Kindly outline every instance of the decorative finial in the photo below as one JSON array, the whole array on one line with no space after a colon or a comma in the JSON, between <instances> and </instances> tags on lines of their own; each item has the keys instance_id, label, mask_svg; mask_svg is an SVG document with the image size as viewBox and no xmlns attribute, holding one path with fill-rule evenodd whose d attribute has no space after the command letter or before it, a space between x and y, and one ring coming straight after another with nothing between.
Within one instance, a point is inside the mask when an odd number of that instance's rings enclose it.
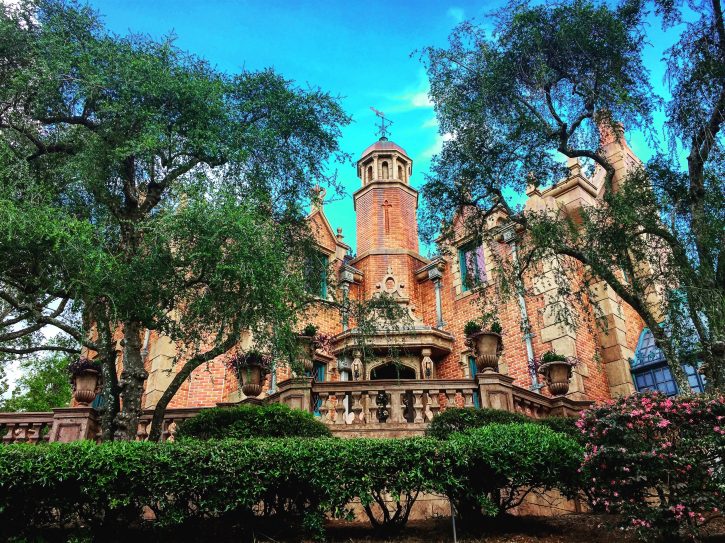
<instances>
[{"instance_id":1,"label":"decorative finial","mask_svg":"<svg viewBox=\"0 0 725 543\"><path fill-rule=\"evenodd\" d=\"M310 190L311 202L312 206L314 210L322 209L323 204L326 193L326 190L318 184Z\"/></svg>"},{"instance_id":2,"label":"decorative finial","mask_svg":"<svg viewBox=\"0 0 725 543\"><path fill-rule=\"evenodd\" d=\"M387 140L388 130L389 126L394 123L386 118L384 113L380 111L373 107L369 107L380 119L380 125L377 132L380 136L380 140Z\"/></svg>"}]
</instances>

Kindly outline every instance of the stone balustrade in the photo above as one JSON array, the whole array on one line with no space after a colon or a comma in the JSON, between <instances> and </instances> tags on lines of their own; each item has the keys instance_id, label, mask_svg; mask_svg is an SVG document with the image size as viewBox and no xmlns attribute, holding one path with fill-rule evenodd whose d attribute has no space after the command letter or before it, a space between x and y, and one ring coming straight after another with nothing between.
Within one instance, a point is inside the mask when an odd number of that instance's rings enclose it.
<instances>
[{"instance_id":1,"label":"stone balustrade","mask_svg":"<svg viewBox=\"0 0 725 543\"><path fill-rule=\"evenodd\" d=\"M176 432L179 424L185 420L198 414L203 408L195 407L197 408L177 408L167 409L164 416L161 433L161 441L174 441ZM143 441L147 439L151 428L151 423L153 415L153 410L149 409L144 411L139 420L137 435L137 440Z\"/></svg>"},{"instance_id":2,"label":"stone balustrade","mask_svg":"<svg viewBox=\"0 0 725 543\"><path fill-rule=\"evenodd\" d=\"M2 440L3 444L24 443L36 444L40 442L48 442L49 438L50 430L53 424L53 412L29 412L25 413L0 413L0 427L4 433Z\"/></svg>"},{"instance_id":3,"label":"stone balustrade","mask_svg":"<svg viewBox=\"0 0 725 543\"><path fill-rule=\"evenodd\" d=\"M483 407L519 412L533 418L552 416L575 416L592 402L572 400L565 397L548 397L513 384L513 378L493 372L477 374L476 379L339 381L335 382L315 382L309 377L296 378L281 382L274 394L245 399L243 403L261 404L277 403L312 412L337 435L344 437L396 437L422 435L433 417L442 410L453 407ZM0 413L0 432L4 444L22 443L67 442L85 439L100 441L100 426L97 412L89 407L58 408L46 413ZM179 423L196 415L204 408L172 408L165 411L161 434L161 441L174 441ZM147 440L154 410L145 410L140 417L137 435L138 440ZM218 404L225 407L235 404Z\"/></svg>"}]
</instances>

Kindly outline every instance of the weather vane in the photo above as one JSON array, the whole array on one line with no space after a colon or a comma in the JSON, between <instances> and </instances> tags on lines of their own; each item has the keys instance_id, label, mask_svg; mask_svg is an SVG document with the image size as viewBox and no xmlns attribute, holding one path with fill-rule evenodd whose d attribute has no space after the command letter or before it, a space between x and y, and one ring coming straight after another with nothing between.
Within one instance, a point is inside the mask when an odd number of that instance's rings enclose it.
<instances>
[{"instance_id":1,"label":"weather vane","mask_svg":"<svg viewBox=\"0 0 725 543\"><path fill-rule=\"evenodd\" d=\"M394 123L386 118L384 113L380 111L373 107L369 107L376 115L376 116L380 118L380 125L378 128L378 133L382 139L387 139L388 131L389 126Z\"/></svg>"}]
</instances>

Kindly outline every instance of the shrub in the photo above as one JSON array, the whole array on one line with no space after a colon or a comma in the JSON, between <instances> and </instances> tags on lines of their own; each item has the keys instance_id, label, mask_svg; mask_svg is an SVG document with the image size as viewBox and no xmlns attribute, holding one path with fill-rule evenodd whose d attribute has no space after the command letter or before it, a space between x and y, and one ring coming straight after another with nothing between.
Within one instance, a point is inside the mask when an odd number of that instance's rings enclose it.
<instances>
[{"instance_id":1,"label":"shrub","mask_svg":"<svg viewBox=\"0 0 725 543\"><path fill-rule=\"evenodd\" d=\"M310 323L305 326L301 332L301 335L307 337L314 337L316 336L318 331L318 327L313 324Z\"/></svg>"},{"instance_id":2,"label":"shrub","mask_svg":"<svg viewBox=\"0 0 725 543\"><path fill-rule=\"evenodd\" d=\"M496 423L505 424L530 422L529 418L521 414L495 409L449 408L435 416L426 431L426 435L443 440L448 439L453 433L481 427Z\"/></svg>"},{"instance_id":3,"label":"shrub","mask_svg":"<svg viewBox=\"0 0 725 543\"><path fill-rule=\"evenodd\" d=\"M668 398L662 395L649 393L634 395L592 408L582 414L579 424L588 439L585 458L582 468L590 484L589 491L595 502L607 511L622 514L627 527L636 530L643 539L662 539L680 536L697 537L698 529L724 503L725 477L722 461L725 456L725 398L689 397Z\"/></svg>"},{"instance_id":4,"label":"shrub","mask_svg":"<svg viewBox=\"0 0 725 543\"><path fill-rule=\"evenodd\" d=\"M481 332L482 328L481 324L475 321L468 321L464 327L464 332L465 336L469 337L476 333Z\"/></svg>"},{"instance_id":5,"label":"shrub","mask_svg":"<svg viewBox=\"0 0 725 543\"><path fill-rule=\"evenodd\" d=\"M281 404L270 404L262 406L246 406L217 408L206 410L180 424L177 434L179 438L188 437L200 439L217 439L228 438L245 439L259 437L330 437L331 433L325 424L315 419L313 415L304 411L291 409Z\"/></svg>"},{"instance_id":6,"label":"shrub","mask_svg":"<svg viewBox=\"0 0 725 543\"><path fill-rule=\"evenodd\" d=\"M350 516L348 505L357 498L365 508L374 526L382 528L402 528L419 492L432 491L441 486L436 483L439 463L436 447L440 442L425 438L401 439L358 439L344 440L287 438L202 441L188 439L172 443L127 442L52 444L45 446L12 445L0 448L0 537L33 535L48 527L88 528L96 537L139 524L143 508L148 507L155 513L155 527L192 526L194 521L222 519L248 533L263 521L275 520L276 525L303 528L321 538L326 514L337 517ZM385 503L385 496L394 498L392 503Z\"/></svg>"},{"instance_id":7,"label":"shrub","mask_svg":"<svg viewBox=\"0 0 725 543\"><path fill-rule=\"evenodd\" d=\"M578 419L571 417L550 416L545 418L535 420L535 423L549 428L556 432L562 433L584 445L586 440L584 435L577 425Z\"/></svg>"},{"instance_id":8,"label":"shrub","mask_svg":"<svg viewBox=\"0 0 725 543\"><path fill-rule=\"evenodd\" d=\"M502 332L502 326L498 321L494 321L490 327L490 331L497 334L501 334Z\"/></svg>"},{"instance_id":9,"label":"shrub","mask_svg":"<svg viewBox=\"0 0 725 543\"><path fill-rule=\"evenodd\" d=\"M493 424L453 435L442 445L443 457L439 483L443 485L442 491L450 498L464 522L469 523L480 521L482 516L500 515L521 503L528 494L557 488L569 497L575 493L578 481L577 471L583 455L583 448L574 440L539 424Z\"/></svg>"}]
</instances>

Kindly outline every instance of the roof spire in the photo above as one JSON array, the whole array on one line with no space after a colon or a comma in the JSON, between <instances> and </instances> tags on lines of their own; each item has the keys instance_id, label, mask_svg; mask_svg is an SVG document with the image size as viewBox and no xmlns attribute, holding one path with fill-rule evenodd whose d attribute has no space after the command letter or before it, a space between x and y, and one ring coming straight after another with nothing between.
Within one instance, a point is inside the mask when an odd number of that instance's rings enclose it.
<instances>
[{"instance_id":1,"label":"roof spire","mask_svg":"<svg viewBox=\"0 0 725 543\"><path fill-rule=\"evenodd\" d=\"M389 126L394 123L386 118L384 113L380 111L373 107L369 107L380 119L380 124L377 131L377 134L380 135L380 140L383 141L387 140Z\"/></svg>"}]
</instances>

